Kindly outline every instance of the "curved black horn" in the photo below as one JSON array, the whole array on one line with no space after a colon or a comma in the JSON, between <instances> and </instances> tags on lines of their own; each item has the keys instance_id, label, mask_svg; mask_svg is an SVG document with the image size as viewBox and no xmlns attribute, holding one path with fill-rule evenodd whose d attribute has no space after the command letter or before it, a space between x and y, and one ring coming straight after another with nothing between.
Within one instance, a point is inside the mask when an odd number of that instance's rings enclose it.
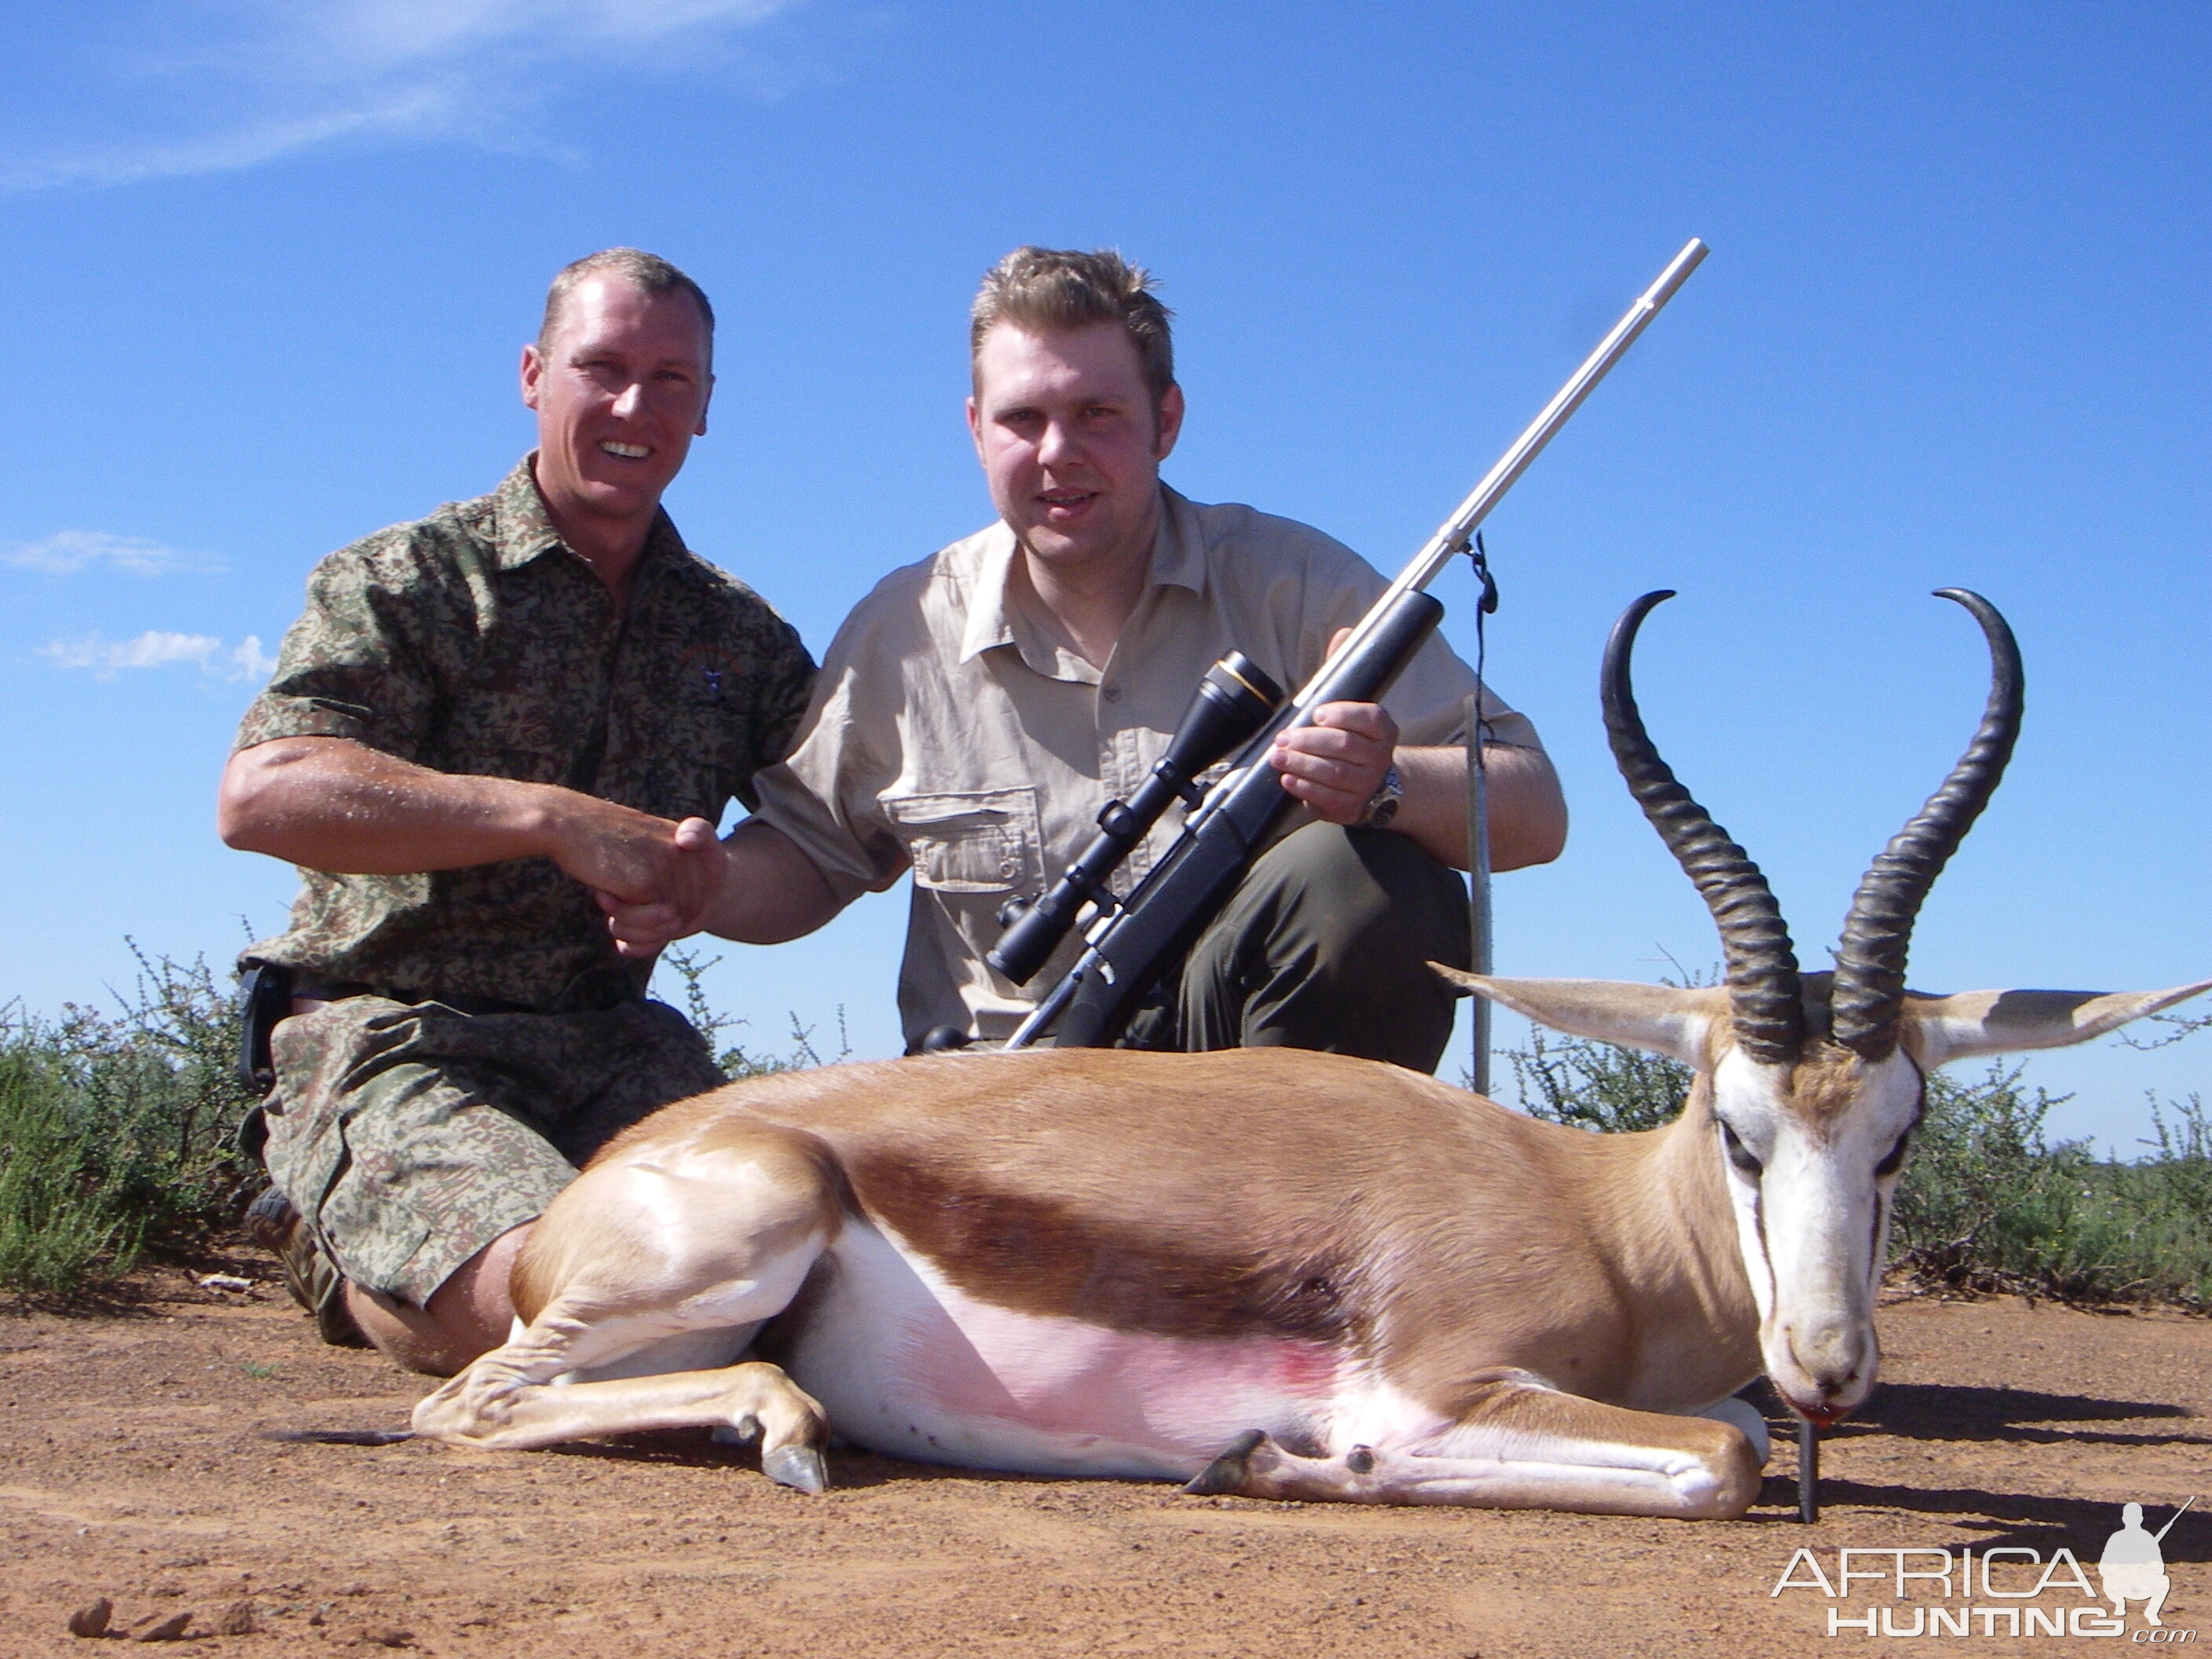
<instances>
[{"instance_id":1,"label":"curved black horn","mask_svg":"<svg viewBox=\"0 0 2212 1659\"><path fill-rule=\"evenodd\" d=\"M1646 733L1632 694L1629 664L1637 633L1649 611L1674 593L1664 589L1638 598L1620 617L1608 637L1601 672L1601 699L1607 736L1619 769L1647 817L1707 901L1721 934L1737 1042L1755 1058L1770 1064L1790 1065L1797 1060L1803 1036L1799 969L1779 908L1760 870L1678 782Z\"/></svg>"},{"instance_id":2,"label":"curved black horn","mask_svg":"<svg viewBox=\"0 0 2212 1659\"><path fill-rule=\"evenodd\" d=\"M1883 1059L1895 1048L1898 1016L1905 992L1906 959L1915 918L1934 881L1986 805L2004 772L2018 733L2023 707L2023 678L2018 646L2006 621L1985 599L1966 589L1935 590L1972 612L1985 634L1991 657L1991 688L1978 730L1942 785L1875 860L1858 888L1848 913L1838 955L1832 1001L1834 1039L1869 1060Z\"/></svg>"}]
</instances>

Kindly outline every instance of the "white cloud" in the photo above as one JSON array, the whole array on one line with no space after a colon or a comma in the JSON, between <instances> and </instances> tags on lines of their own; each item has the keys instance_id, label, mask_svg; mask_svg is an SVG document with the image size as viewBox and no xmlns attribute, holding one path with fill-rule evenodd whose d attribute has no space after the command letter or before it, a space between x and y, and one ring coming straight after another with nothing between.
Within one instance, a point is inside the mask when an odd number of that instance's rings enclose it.
<instances>
[{"instance_id":1,"label":"white cloud","mask_svg":"<svg viewBox=\"0 0 2212 1659\"><path fill-rule=\"evenodd\" d=\"M71 574L94 566L106 566L142 577L210 568L210 562L149 540L96 531L67 530L33 543L0 543L0 564L53 574Z\"/></svg>"},{"instance_id":2,"label":"white cloud","mask_svg":"<svg viewBox=\"0 0 2212 1659\"><path fill-rule=\"evenodd\" d=\"M266 682L276 665L277 659L264 651L258 635L248 635L228 653L228 660L233 668L228 678Z\"/></svg>"},{"instance_id":3,"label":"white cloud","mask_svg":"<svg viewBox=\"0 0 2212 1659\"><path fill-rule=\"evenodd\" d=\"M109 641L96 632L75 641L56 641L39 648L39 653L64 670L90 671L97 680L112 680L122 671L160 668L182 664L198 666L204 673L231 680L264 681L276 665L275 659L266 654L258 636L250 635L227 653L217 636L149 629L130 641Z\"/></svg>"},{"instance_id":4,"label":"white cloud","mask_svg":"<svg viewBox=\"0 0 2212 1659\"><path fill-rule=\"evenodd\" d=\"M554 149L534 132L532 116L580 77L618 70L627 74L695 71L730 59L732 37L795 6L796 0L205 0L149 25L156 43L110 71L151 95L137 104L139 125L155 127L127 140L0 150L0 189L113 185L155 177L234 170L343 140L472 143L499 149Z\"/></svg>"}]
</instances>

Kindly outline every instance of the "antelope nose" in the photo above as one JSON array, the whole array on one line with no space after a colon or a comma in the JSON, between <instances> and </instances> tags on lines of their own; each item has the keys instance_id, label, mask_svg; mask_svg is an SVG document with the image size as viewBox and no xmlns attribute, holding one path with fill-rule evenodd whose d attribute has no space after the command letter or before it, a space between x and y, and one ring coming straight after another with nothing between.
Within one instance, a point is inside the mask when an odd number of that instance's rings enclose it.
<instances>
[{"instance_id":1,"label":"antelope nose","mask_svg":"<svg viewBox=\"0 0 2212 1659\"><path fill-rule=\"evenodd\" d=\"M1790 1352L1802 1374L1819 1391L1822 1406L1860 1395L1871 1376L1875 1352L1870 1333L1850 1322L1825 1322L1791 1334Z\"/></svg>"}]
</instances>

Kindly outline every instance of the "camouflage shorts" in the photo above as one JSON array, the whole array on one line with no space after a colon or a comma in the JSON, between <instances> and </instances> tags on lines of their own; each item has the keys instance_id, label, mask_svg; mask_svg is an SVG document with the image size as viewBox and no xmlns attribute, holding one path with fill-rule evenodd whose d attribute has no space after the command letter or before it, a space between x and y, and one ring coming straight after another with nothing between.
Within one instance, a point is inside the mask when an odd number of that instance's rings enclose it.
<instances>
[{"instance_id":1,"label":"camouflage shorts","mask_svg":"<svg viewBox=\"0 0 2212 1659\"><path fill-rule=\"evenodd\" d=\"M365 994L314 1006L279 1023L271 1036L276 1084L265 1106L268 1170L347 1278L366 1288L420 1307L462 1263L505 1231L538 1215L602 1145L660 1106L726 1082L695 1028L665 1004L640 1000L589 1012L463 1014L436 1002L409 1004Z\"/></svg>"}]
</instances>

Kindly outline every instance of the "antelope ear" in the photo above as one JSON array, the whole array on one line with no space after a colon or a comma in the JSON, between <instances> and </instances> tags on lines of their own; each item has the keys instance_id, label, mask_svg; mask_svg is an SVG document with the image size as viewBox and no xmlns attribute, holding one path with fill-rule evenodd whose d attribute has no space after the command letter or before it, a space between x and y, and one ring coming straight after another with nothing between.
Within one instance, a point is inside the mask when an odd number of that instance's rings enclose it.
<instances>
[{"instance_id":1,"label":"antelope ear","mask_svg":"<svg viewBox=\"0 0 2212 1659\"><path fill-rule=\"evenodd\" d=\"M1933 998L1909 993L1900 1012L1906 1046L1928 1071L1960 1058L2072 1045L2087 1041L2212 988L2212 981L2165 990L2108 994L2040 990L1979 991Z\"/></svg>"},{"instance_id":2,"label":"antelope ear","mask_svg":"<svg viewBox=\"0 0 2212 1659\"><path fill-rule=\"evenodd\" d=\"M1724 988L1685 988L1589 980L1510 979L1474 975L1431 962L1431 969L1463 992L1486 997L1534 1021L1559 1031L1656 1052L1695 1067L1708 1063L1708 1037L1717 1023L1728 1019L1730 1004Z\"/></svg>"}]
</instances>

